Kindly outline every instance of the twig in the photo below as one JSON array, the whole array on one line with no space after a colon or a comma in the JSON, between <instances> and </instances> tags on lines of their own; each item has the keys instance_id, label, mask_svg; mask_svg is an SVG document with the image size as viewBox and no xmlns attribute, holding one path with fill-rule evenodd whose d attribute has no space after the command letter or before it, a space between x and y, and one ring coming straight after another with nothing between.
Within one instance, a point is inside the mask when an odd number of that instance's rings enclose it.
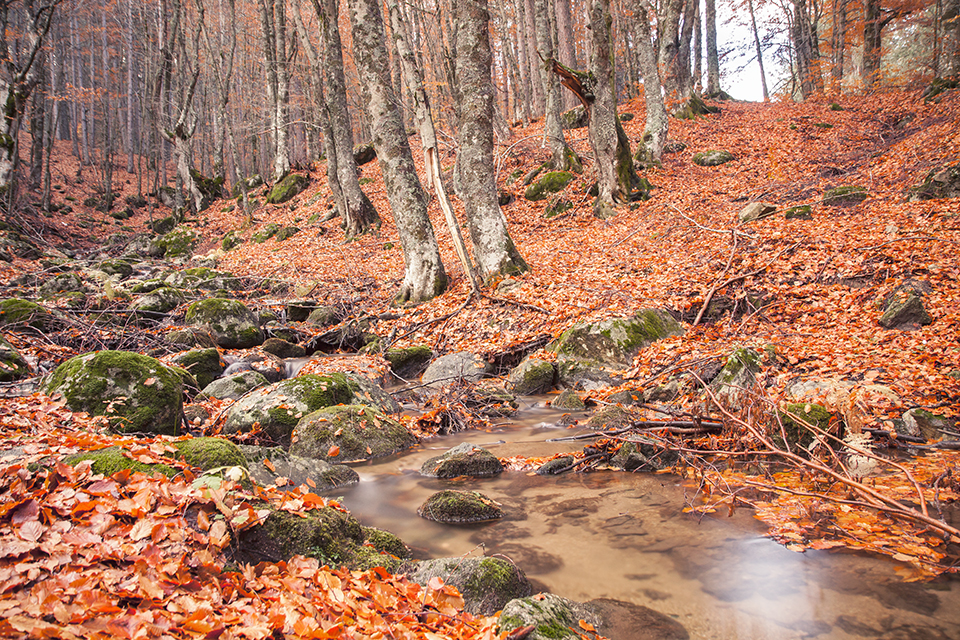
<instances>
[{"instance_id":1,"label":"twig","mask_svg":"<svg viewBox=\"0 0 960 640\"><path fill-rule=\"evenodd\" d=\"M698 433L723 429L723 424L719 422L705 421L644 421L635 421L629 426L611 431L598 431L598 432L558 438L548 439L547 442L561 442L582 440L596 438L617 436L636 429L639 433L646 432L655 432L665 430L669 433L675 433L683 435L690 433ZM644 429L638 430L639 426L648 427Z\"/></svg>"},{"instance_id":2,"label":"twig","mask_svg":"<svg viewBox=\"0 0 960 640\"><path fill-rule=\"evenodd\" d=\"M417 324L411 329L387 342L383 348L384 352L393 344L399 340L414 333L431 324L444 321L456 315L466 308L474 296L475 291L470 291L467 297L460 307L444 315Z\"/></svg>"},{"instance_id":3,"label":"twig","mask_svg":"<svg viewBox=\"0 0 960 640\"><path fill-rule=\"evenodd\" d=\"M751 235L736 228L732 229L717 229L704 226L698 223L697 221L683 213L680 209L667 202L667 206L674 210L686 220L690 222L700 229L709 232L721 234L733 233L751 239L756 239L756 236Z\"/></svg>"},{"instance_id":4,"label":"twig","mask_svg":"<svg viewBox=\"0 0 960 640\"><path fill-rule=\"evenodd\" d=\"M720 285L714 285L707 294L701 307L692 325L696 327L699 323L708 307L711 301L713 296L718 289ZM731 236L732 244L729 256L726 264L720 277L726 276L730 268L737 249L737 236L735 232L731 230Z\"/></svg>"}]
</instances>

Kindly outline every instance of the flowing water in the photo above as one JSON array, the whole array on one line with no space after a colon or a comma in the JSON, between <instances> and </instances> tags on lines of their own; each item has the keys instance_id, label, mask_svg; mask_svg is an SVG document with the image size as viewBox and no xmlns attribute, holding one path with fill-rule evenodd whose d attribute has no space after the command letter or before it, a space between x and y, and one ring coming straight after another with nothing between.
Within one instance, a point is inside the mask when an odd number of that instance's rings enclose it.
<instances>
[{"instance_id":1,"label":"flowing water","mask_svg":"<svg viewBox=\"0 0 960 640\"><path fill-rule=\"evenodd\" d=\"M918 584L903 583L887 560L850 554L821 552L794 553L763 537L763 526L742 509L730 517L698 517L681 513L685 491L674 476L606 471L546 477L511 471L494 478L449 481L423 477L417 472L424 461L464 441L483 446L499 457L548 455L581 449L583 442L545 442L576 432L551 426L560 412L530 407L521 419L486 432L474 431L431 440L404 455L356 467L361 477L360 484L339 490L345 505L362 523L393 531L413 547L418 558L500 554L516 561L537 588L582 601L608 597L646 606L677 619L694 639L731 640L791 639L795 638L960 639L960 581ZM502 504L506 515L501 521L468 526L441 525L418 517L415 510L434 492L448 488L479 490Z\"/></svg>"}]
</instances>

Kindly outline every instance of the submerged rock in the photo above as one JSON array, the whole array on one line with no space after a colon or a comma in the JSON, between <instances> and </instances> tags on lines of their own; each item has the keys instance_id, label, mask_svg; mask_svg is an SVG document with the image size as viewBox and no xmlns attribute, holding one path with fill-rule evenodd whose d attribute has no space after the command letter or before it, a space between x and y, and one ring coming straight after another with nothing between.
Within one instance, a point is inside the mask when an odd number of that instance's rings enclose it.
<instances>
[{"instance_id":1,"label":"submerged rock","mask_svg":"<svg viewBox=\"0 0 960 640\"><path fill-rule=\"evenodd\" d=\"M501 518L503 514L500 505L486 496L476 491L466 491L446 490L434 494L418 508L417 514L427 519L442 523L453 524L460 524L482 522Z\"/></svg>"}]
</instances>

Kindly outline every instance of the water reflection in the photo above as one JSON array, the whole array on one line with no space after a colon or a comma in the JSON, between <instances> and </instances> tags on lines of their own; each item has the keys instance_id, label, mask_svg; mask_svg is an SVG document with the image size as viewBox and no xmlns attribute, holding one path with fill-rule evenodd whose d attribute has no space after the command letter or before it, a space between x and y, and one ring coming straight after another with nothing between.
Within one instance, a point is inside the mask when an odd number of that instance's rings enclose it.
<instances>
[{"instance_id":1,"label":"water reflection","mask_svg":"<svg viewBox=\"0 0 960 640\"><path fill-rule=\"evenodd\" d=\"M541 425L542 411L526 425L503 426L494 433L471 432L432 441L405 455L356 468L362 477L359 485L343 490L344 503L363 523L391 530L412 545L420 558L469 554L504 555L516 561L536 585L577 601L611 598L646 606L672 616L687 628L691 638L744 640L809 638L960 639L960 594L954 581L931 585L902 583L885 560L839 553L811 552L796 554L760 536L763 526L743 510L729 517L692 517L681 513L683 489L672 476L602 472L545 477L511 471L495 478L446 481L419 476L421 463L461 442L475 442L504 457L520 454L539 455L579 449L584 443L543 442L570 432ZM432 493L445 488L477 489L501 503L506 514L502 521L469 526L446 526L417 517L416 510Z\"/></svg>"}]
</instances>

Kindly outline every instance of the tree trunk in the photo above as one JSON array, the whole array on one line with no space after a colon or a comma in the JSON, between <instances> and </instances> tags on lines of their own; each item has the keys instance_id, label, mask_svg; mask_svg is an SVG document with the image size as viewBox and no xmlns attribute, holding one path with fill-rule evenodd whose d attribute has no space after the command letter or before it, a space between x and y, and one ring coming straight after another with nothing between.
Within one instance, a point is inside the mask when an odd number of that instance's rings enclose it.
<instances>
[{"instance_id":1,"label":"tree trunk","mask_svg":"<svg viewBox=\"0 0 960 640\"><path fill-rule=\"evenodd\" d=\"M285 0L258 0L261 28L261 43L265 56L265 63L267 79L266 83L271 136L273 145L272 179L277 182L290 171L288 130L287 129L289 84L286 55L286 23L284 5Z\"/></svg>"},{"instance_id":2,"label":"tree trunk","mask_svg":"<svg viewBox=\"0 0 960 640\"><path fill-rule=\"evenodd\" d=\"M491 74L492 59L489 38L489 15L486 0L458 0L456 5L458 18L457 75L460 82L461 112L459 135L460 151L458 161L461 180L459 193L464 203L475 255L482 277L488 281L496 276L521 273L529 269L508 234L505 218L499 206L494 172L493 133L494 96Z\"/></svg>"},{"instance_id":3,"label":"tree trunk","mask_svg":"<svg viewBox=\"0 0 960 640\"><path fill-rule=\"evenodd\" d=\"M438 245L427 211L426 200L416 172L408 141L391 87L382 16L378 0L350 0L354 56L367 112L371 122L373 144L376 150L390 204L393 211L405 259L405 274L394 303L418 303L431 299L444 291L448 283L440 258Z\"/></svg>"},{"instance_id":4,"label":"tree trunk","mask_svg":"<svg viewBox=\"0 0 960 640\"><path fill-rule=\"evenodd\" d=\"M717 38L716 11L716 0L705 0L705 31L707 67L707 73L706 92L707 96L715 96L721 93L719 60Z\"/></svg>"},{"instance_id":5,"label":"tree trunk","mask_svg":"<svg viewBox=\"0 0 960 640\"><path fill-rule=\"evenodd\" d=\"M940 23L942 31L941 47L942 53L941 76L946 77L960 73L960 0L944 0Z\"/></svg>"},{"instance_id":6,"label":"tree trunk","mask_svg":"<svg viewBox=\"0 0 960 640\"><path fill-rule=\"evenodd\" d=\"M861 74L863 84L866 89L873 89L879 84L880 76L881 50L881 31L882 27L881 12L881 0L864 0L864 25L863 38L864 42L863 59Z\"/></svg>"},{"instance_id":7,"label":"tree trunk","mask_svg":"<svg viewBox=\"0 0 960 640\"><path fill-rule=\"evenodd\" d=\"M658 62L660 77L663 85L667 100L673 103L682 100L682 74L680 55L680 20L683 12L684 0L662 0L657 21Z\"/></svg>"},{"instance_id":8,"label":"tree trunk","mask_svg":"<svg viewBox=\"0 0 960 640\"><path fill-rule=\"evenodd\" d=\"M555 0L558 44L558 49L557 53L560 63L572 69L579 69L574 42L574 36L571 12L571 0ZM579 101L570 93L563 93L564 99L563 109L569 109L575 107Z\"/></svg>"},{"instance_id":9,"label":"tree trunk","mask_svg":"<svg viewBox=\"0 0 960 640\"><path fill-rule=\"evenodd\" d=\"M381 224L379 214L359 185L357 164L353 154L354 141L352 124L348 107L341 40L337 20L339 9L338 0L312 0L321 28L321 61L325 83L324 93L328 118L333 137L333 145L336 151L335 165L337 178L342 195L342 202L339 206L344 232L347 237L355 237Z\"/></svg>"},{"instance_id":10,"label":"tree trunk","mask_svg":"<svg viewBox=\"0 0 960 640\"><path fill-rule=\"evenodd\" d=\"M662 95L660 76L653 44L646 2L637 2L634 10L637 32L636 36L638 52L638 60L643 77L646 114L645 130L642 143L644 147L644 165L660 164L668 133L669 120Z\"/></svg>"},{"instance_id":11,"label":"tree trunk","mask_svg":"<svg viewBox=\"0 0 960 640\"><path fill-rule=\"evenodd\" d=\"M535 0L536 14L538 53L543 62L540 66L542 86L546 97L545 120L545 135L551 158L550 165L554 170L573 170L579 173L583 170L578 156L566 145L560 118L561 112L560 80L553 72L553 63L556 58L552 28L553 22L550 17L548 0Z\"/></svg>"},{"instance_id":12,"label":"tree trunk","mask_svg":"<svg viewBox=\"0 0 960 640\"><path fill-rule=\"evenodd\" d=\"M542 64L537 54L539 47L538 43L537 14L534 4L535 0L516 0L525 24L523 35L526 41L526 45L532 93L531 109L535 114L543 113L545 108L545 99L543 79Z\"/></svg>"},{"instance_id":13,"label":"tree trunk","mask_svg":"<svg viewBox=\"0 0 960 640\"><path fill-rule=\"evenodd\" d=\"M768 102L770 98L767 85L763 63L763 56L762 49L756 22L753 0L748 0L748 7L751 20L752 31L760 74L763 97L764 102Z\"/></svg>"}]
</instances>

